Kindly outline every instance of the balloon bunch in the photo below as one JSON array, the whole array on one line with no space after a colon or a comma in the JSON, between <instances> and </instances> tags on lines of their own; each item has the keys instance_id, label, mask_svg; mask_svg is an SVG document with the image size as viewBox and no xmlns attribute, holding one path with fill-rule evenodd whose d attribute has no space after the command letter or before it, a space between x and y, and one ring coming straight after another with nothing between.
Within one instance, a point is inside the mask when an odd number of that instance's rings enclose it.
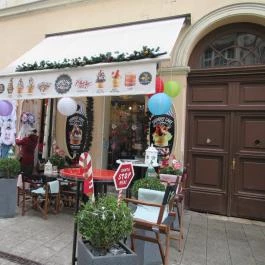
<instances>
[{"instance_id":1,"label":"balloon bunch","mask_svg":"<svg viewBox=\"0 0 265 265\"><path fill-rule=\"evenodd\" d=\"M13 106L11 102L7 100L0 100L0 116L7 116L11 114L13 109Z\"/></svg>"},{"instance_id":2,"label":"balloon bunch","mask_svg":"<svg viewBox=\"0 0 265 265\"><path fill-rule=\"evenodd\" d=\"M176 97L180 92L180 85L178 82L174 81L167 81L164 86L163 80L159 77L156 77L156 93L154 94L150 94L148 95L149 99L148 104L149 111L154 115L161 115L166 113L170 110L172 103L171 98Z\"/></svg>"}]
</instances>

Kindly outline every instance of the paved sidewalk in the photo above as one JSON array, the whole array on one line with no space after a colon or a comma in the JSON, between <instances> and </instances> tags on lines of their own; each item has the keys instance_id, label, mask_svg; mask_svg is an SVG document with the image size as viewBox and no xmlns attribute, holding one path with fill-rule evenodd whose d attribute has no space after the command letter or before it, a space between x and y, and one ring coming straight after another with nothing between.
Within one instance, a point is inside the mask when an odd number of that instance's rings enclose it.
<instances>
[{"instance_id":1,"label":"paved sidewalk","mask_svg":"<svg viewBox=\"0 0 265 265\"><path fill-rule=\"evenodd\" d=\"M265 223L252 221L243 219L231 218L204 214L187 211L185 213L185 239L183 252L179 253L176 249L176 241L172 241L171 248L171 260L170 265L265 265ZM0 251L6 252L39 262L44 265L70 265L72 252L73 220L73 213L64 209L63 212L57 215L49 214L48 220L44 220L39 213L32 210L26 213L24 217L19 214L14 218L4 219L0 219ZM0 258L0 265L4 265L19 264ZM147 264L150 265L158 265L156 264Z\"/></svg>"}]
</instances>

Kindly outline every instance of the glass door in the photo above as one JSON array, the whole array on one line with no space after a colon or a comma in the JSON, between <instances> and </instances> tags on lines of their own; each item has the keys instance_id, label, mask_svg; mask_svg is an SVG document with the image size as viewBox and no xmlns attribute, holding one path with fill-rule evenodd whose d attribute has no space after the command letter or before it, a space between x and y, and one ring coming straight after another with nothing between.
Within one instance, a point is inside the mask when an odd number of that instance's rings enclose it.
<instances>
[{"instance_id":1,"label":"glass door","mask_svg":"<svg viewBox=\"0 0 265 265\"><path fill-rule=\"evenodd\" d=\"M145 112L145 101L144 96L139 96L112 97L111 101L110 114L109 147L108 154L108 168L117 168L116 159L131 159L142 158L147 145L147 140L148 120L147 116Z\"/></svg>"}]
</instances>

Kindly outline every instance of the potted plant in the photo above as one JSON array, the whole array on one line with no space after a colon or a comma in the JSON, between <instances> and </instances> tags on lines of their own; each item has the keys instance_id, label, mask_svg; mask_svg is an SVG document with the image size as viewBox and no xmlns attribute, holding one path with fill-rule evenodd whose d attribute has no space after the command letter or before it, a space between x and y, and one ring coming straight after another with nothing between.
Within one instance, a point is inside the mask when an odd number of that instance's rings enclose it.
<instances>
[{"instance_id":1,"label":"potted plant","mask_svg":"<svg viewBox=\"0 0 265 265\"><path fill-rule=\"evenodd\" d=\"M0 158L0 213L0 217L4 217L6 218L10 217L14 217L16 213L16 197L17 188L16 190L17 177L20 171L20 164L17 158Z\"/></svg>"},{"instance_id":2,"label":"potted plant","mask_svg":"<svg viewBox=\"0 0 265 265\"><path fill-rule=\"evenodd\" d=\"M65 157L58 154L56 154L52 155L49 159L49 160L53 166L57 166L58 169L60 169L64 168L66 160L65 161Z\"/></svg>"},{"instance_id":3,"label":"potted plant","mask_svg":"<svg viewBox=\"0 0 265 265\"><path fill-rule=\"evenodd\" d=\"M117 203L117 198L113 195L104 195L106 196L99 197L96 202L89 201L85 204L82 207L77 214L76 219L78 225L79 231L82 236L78 241L78 252L77 265L83 265L87 264L96 265L110 264L117 265L115 264L123 265L121 264L132 265L137 264L137 255L133 252L124 244L120 241L131 233L133 224L133 219L130 208L123 202Z\"/></svg>"},{"instance_id":4,"label":"potted plant","mask_svg":"<svg viewBox=\"0 0 265 265\"><path fill-rule=\"evenodd\" d=\"M136 198L138 198L138 192L139 188L151 189L153 190L164 191L165 189L165 185L162 184L158 178L154 177L146 177L134 181L131 191L133 196Z\"/></svg>"},{"instance_id":5,"label":"potted plant","mask_svg":"<svg viewBox=\"0 0 265 265\"><path fill-rule=\"evenodd\" d=\"M164 174L177 175L182 175L182 170L181 168L177 168L177 169L171 166L166 166L168 167L161 168L159 171L160 174Z\"/></svg>"}]
</instances>

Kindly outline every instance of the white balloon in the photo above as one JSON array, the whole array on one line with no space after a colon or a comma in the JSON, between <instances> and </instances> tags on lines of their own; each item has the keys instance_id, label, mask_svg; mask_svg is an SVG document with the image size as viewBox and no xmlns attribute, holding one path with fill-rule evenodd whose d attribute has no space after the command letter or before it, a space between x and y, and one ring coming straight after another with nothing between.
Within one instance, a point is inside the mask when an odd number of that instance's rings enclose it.
<instances>
[{"instance_id":1,"label":"white balloon","mask_svg":"<svg viewBox=\"0 0 265 265\"><path fill-rule=\"evenodd\" d=\"M71 98L65 97L59 100L57 104L57 108L60 113L65 116L69 116L75 113L77 109L77 104L75 100Z\"/></svg>"}]
</instances>

